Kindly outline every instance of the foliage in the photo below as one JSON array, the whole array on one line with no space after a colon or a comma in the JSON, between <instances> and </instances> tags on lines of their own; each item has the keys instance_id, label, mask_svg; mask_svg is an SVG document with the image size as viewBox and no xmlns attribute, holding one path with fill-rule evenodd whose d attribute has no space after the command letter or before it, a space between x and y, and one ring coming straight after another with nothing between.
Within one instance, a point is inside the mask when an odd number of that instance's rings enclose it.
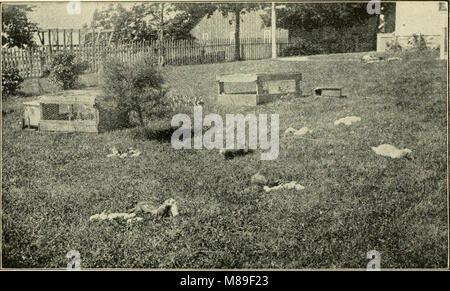
<instances>
[{"instance_id":1,"label":"foliage","mask_svg":"<svg viewBox=\"0 0 450 291\"><path fill-rule=\"evenodd\" d=\"M295 38L300 37L315 45L305 45L316 47L315 43L319 41L325 53L374 50L376 45L376 32L378 32L378 23L379 19L378 15L372 15L367 13L367 3L288 3L277 9L277 27L288 29L290 38ZM391 12L395 7L395 3L382 3L381 8L384 13L389 16L393 14ZM304 45L297 44L297 49L294 47L289 48L289 53L296 51L300 52L309 50L301 47ZM271 16L268 10L262 17L266 25L270 25Z\"/></svg>"},{"instance_id":2,"label":"foliage","mask_svg":"<svg viewBox=\"0 0 450 291\"><path fill-rule=\"evenodd\" d=\"M311 31L303 31L298 34L302 36L292 38L291 44L282 51L282 55L286 56L297 55L306 55L321 54L338 53L351 52L368 51L372 50L375 39L375 35L365 33L366 28L363 26L354 26L352 27L338 29L331 27L324 27L320 29L315 29Z\"/></svg>"},{"instance_id":3,"label":"foliage","mask_svg":"<svg viewBox=\"0 0 450 291\"><path fill-rule=\"evenodd\" d=\"M97 29L114 29L113 41L133 41L154 40L158 38L158 31L161 25L162 27L164 38L176 39L188 39L192 38L190 31L205 15L215 8L207 3L164 3L162 7L159 3L138 3L127 9L120 4L110 4L107 9L101 11L97 10L94 13L91 27ZM161 23L161 7L163 8L163 20Z\"/></svg>"},{"instance_id":4,"label":"foliage","mask_svg":"<svg viewBox=\"0 0 450 291\"><path fill-rule=\"evenodd\" d=\"M32 11L32 7L28 5L14 5L2 4L2 47L16 47L20 48L31 47L35 45L33 38L33 32L37 29L37 25L31 22L27 17L27 12Z\"/></svg>"},{"instance_id":5,"label":"foliage","mask_svg":"<svg viewBox=\"0 0 450 291\"><path fill-rule=\"evenodd\" d=\"M69 51L62 51L53 55L51 61L46 66L44 73L44 75L48 75L51 82L55 84L63 90L72 89L77 85L79 75L83 73L88 67L87 62L77 59L75 54Z\"/></svg>"},{"instance_id":6,"label":"foliage","mask_svg":"<svg viewBox=\"0 0 450 291\"><path fill-rule=\"evenodd\" d=\"M169 22L165 27L164 35L173 39L188 39L193 38L190 32L200 21L204 17L211 14L215 9L214 5L207 3L184 3L180 2L171 4L177 12L173 18Z\"/></svg>"},{"instance_id":7,"label":"foliage","mask_svg":"<svg viewBox=\"0 0 450 291\"><path fill-rule=\"evenodd\" d=\"M2 70L2 97L5 98L6 96L15 94L19 88L20 88L21 84L24 80L20 75L18 69L13 67L7 67Z\"/></svg>"},{"instance_id":8,"label":"foliage","mask_svg":"<svg viewBox=\"0 0 450 291\"><path fill-rule=\"evenodd\" d=\"M321 46L317 45L317 43L310 41L312 40L306 39L296 38L294 42L285 47L281 53L282 56L295 56L308 55L321 54L323 51Z\"/></svg>"},{"instance_id":9,"label":"foliage","mask_svg":"<svg viewBox=\"0 0 450 291\"><path fill-rule=\"evenodd\" d=\"M286 3L282 9L277 9L277 27L287 29L291 31L302 30L306 30L308 31L319 28L323 26L330 26L336 28L343 28L366 22L367 18L371 17L366 10L367 3ZM270 25L270 14L268 10L267 14L263 18L267 26Z\"/></svg>"},{"instance_id":10,"label":"foliage","mask_svg":"<svg viewBox=\"0 0 450 291\"><path fill-rule=\"evenodd\" d=\"M130 65L116 59L111 59L105 63L103 75L104 80L103 89L106 96L109 100L113 101L117 109L125 115L136 114L140 124L144 127L146 119L150 117L154 112L153 110L163 103L163 98L165 94L163 87L164 80L162 76L153 64L153 60L145 59L138 64Z\"/></svg>"}]
</instances>

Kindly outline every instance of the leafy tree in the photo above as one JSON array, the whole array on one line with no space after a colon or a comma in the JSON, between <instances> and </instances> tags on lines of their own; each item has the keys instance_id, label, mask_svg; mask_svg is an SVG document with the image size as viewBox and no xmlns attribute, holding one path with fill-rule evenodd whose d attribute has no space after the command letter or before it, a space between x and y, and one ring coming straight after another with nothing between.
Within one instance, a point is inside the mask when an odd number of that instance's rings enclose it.
<instances>
[{"instance_id":1,"label":"leafy tree","mask_svg":"<svg viewBox=\"0 0 450 291\"><path fill-rule=\"evenodd\" d=\"M360 25L366 25L371 18L379 18L379 15L367 13L367 2L365 3L291 3L285 4L283 9L277 9L277 27L288 29L291 35L298 31L308 31L325 27L332 27L338 30L348 27ZM383 13L390 13L395 7L395 3L382 3L382 9ZM266 24L270 24L270 14L268 13L262 17ZM375 25L373 32L378 33L377 29L378 21L374 21Z\"/></svg>"},{"instance_id":2,"label":"leafy tree","mask_svg":"<svg viewBox=\"0 0 450 291\"><path fill-rule=\"evenodd\" d=\"M188 3L164 3L163 10L163 19L161 19L161 8L159 3L138 3L127 9L120 4L110 4L107 9L100 11L95 11L91 25L92 28L101 29L114 29L114 33L113 40L132 41L151 40L158 39L158 32L162 26L164 38L179 39L188 39L192 37L190 33L191 29L206 15L215 8L209 3L200 3L196 4Z\"/></svg>"},{"instance_id":3,"label":"leafy tree","mask_svg":"<svg viewBox=\"0 0 450 291\"><path fill-rule=\"evenodd\" d=\"M284 5L284 9L277 9L277 27L287 29L291 31L300 30L304 30L308 31L326 26L330 26L338 29L344 27L364 23L370 15L367 13L366 9L367 3L289 3ZM262 17L266 24L270 23L270 13Z\"/></svg>"},{"instance_id":4,"label":"leafy tree","mask_svg":"<svg viewBox=\"0 0 450 291\"><path fill-rule=\"evenodd\" d=\"M132 6L129 10L125 8L120 4L110 4L106 10L98 11L97 9L94 13L91 28L100 29L114 29L113 41L135 41L148 40L156 38L156 32L155 27L152 27L145 19L148 13L148 9L147 4L140 3Z\"/></svg>"},{"instance_id":5,"label":"leafy tree","mask_svg":"<svg viewBox=\"0 0 450 291\"><path fill-rule=\"evenodd\" d=\"M37 30L37 25L29 20L26 13L32 11L32 6L26 5L11 5L4 4L2 7L2 47L17 47L22 48L35 46L33 39L33 33Z\"/></svg>"},{"instance_id":6,"label":"leafy tree","mask_svg":"<svg viewBox=\"0 0 450 291\"><path fill-rule=\"evenodd\" d=\"M169 36L174 39L187 39L192 38L191 31L200 21L203 17L212 15L216 8L213 4L207 3L174 3L173 6L176 9L177 13L171 20L167 26L165 33Z\"/></svg>"},{"instance_id":7,"label":"leafy tree","mask_svg":"<svg viewBox=\"0 0 450 291\"><path fill-rule=\"evenodd\" d=\"M216 8L221 12L224 17L227 17L231 13L234 17L233 21L235 25L235 49L234 56L235 60L241 60L240 51L240 31L241 15L251 11L261 9L265 4L251 3L219 3L221 4L216 4ZM215 11L212 11L207 15L209 16Z\"/></svg>"}]
</instances>

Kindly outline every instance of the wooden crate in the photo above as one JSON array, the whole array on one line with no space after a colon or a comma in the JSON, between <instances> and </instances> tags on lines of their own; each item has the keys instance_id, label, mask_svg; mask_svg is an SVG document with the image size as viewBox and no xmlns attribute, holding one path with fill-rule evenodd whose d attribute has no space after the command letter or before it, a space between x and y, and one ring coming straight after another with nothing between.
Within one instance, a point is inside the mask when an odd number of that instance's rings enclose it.
<instances>
[{"instance_id":1,"label":"wooden crate","mask_svg":"<svg viewBox=\"0 0 450 291\"><path fill-rule=\"evenodd\" d=\"M43 96L37 100L30 102L25 102L23 127L33 127L41 131L70 132L98 132L99 116L98 104L96 102L96 98L99 92L94 90L73 90L60 93Z\"/></svg>"},{"instance_id":2,"label":"wooden crate","mask_svg":"<svg viewBox=\"0 0 450 291\"><path fill-rule=\"evenodd\" d=\"M222 104L244 105L253 106L275 100L280 96L288 93L301 94L300 86L300 82L302 78L301 73L251 73L249 74L238 74L218 75L216 78L218 89L218 102ZM225 83L254 83L255 90L251 92L225 92ZM271 90L269 84L278 81L292 81L294 85L292 89L288 90Z\"/></svg>"}]
</instances>

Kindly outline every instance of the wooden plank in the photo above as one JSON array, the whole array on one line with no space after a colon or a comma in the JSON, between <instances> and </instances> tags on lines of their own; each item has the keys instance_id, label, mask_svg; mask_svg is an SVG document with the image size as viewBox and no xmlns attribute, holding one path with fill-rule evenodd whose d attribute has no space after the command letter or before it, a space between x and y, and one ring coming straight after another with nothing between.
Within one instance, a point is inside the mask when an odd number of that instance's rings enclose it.
<instances>
[{"instance_id":1,"label":"wooden plank","mask_svg":"<svg viewBox=\"0 0 450 291\"><path fill-rule=\"evenodd\" d=\"M42 131L66 132L85 132L94 133L98 132L98 125L95 120L91 121L72 121L50 120L40 120L39 126L39 130Z\"/></svg>"},{"instance_id":2,"label":"wooden plank","mask_svg":"<svg viewBox=\"0 0 450 291\"><path fill-rule=\"evenodd\" d=\"M48 40L49 52L51 56L52 54L52 42L51 31L49 28L48 33Z\"/></svg>"},{"instance_id":3,"label":"wooden plank","mask_svg":"<svg viewBox=\"0 0 450 291\"><path fill-rule=\"evenodd\" d=\"M218 75L216 76L216 80L222 82L232 82L241 83L250 82L254 82L258 80L258 75L256 74L232 74L228 75Z\"/></svg>"},{"instance_id":4,"label":"wooden plank","mask_svg":"<svg viewBox=\"0 0 450 291\"><path fill-rule=\"evenodd\" d=\"M257 101L258 99L256 94L222 94L218 95L218 101L220 104L235 105L253 106L257 105Z\"/></svg>"},{"instance_id":5,"label":"wooden plank","mask_svg":"<svg viewBox=\"0 0 450 291\"><path fill-rule=\"evenodd\" d=\"M56 50L59 51L59 29L56 29Z\"/></svg>"},{"instance_id":6,"label":"wooden plank","mask_svg":"<svg viewBox=\"0 0 450 291\"><path fill-rule=\"evenodd\" d=\"M287 80L298 80L298 81L302 80L302 74L300 73L263 73L257 75L260 76L260 80L263 81L268 81Z\"/></svg>"},{"instance_id":7,"label":"wooden plank","mask_svg":"<svg viewBox=\"0 0 450 291\"><path fill-rule=\"evenodd\" d=\"M257 100L256 102L258 105L274 101L284 95L287 95L284 93L279 93L275 94L262 94L257 96Z\"/></svg>"},{"instance_id":8,"label":"wooden plank","mask_svg":"<svg viewBox=\"0 0 450 291\"><path fill-rule=\"evenodd\" d=\"M73 51L73 29L70 29L70 50Z\"/></svg>"}]
</instances>

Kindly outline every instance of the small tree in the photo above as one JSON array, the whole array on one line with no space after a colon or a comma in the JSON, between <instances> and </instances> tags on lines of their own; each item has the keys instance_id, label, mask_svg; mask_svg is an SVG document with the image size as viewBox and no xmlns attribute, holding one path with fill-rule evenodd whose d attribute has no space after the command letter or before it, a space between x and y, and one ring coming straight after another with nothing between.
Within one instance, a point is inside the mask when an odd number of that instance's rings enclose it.
<instances>
[{"instance_id":1,"label":"small tree","mask_svg":"<svg viewBox=\"0 0 450 291\"><path fill-rule=\"evenodd\" d=\"M55 54L52 58L50 62L47 66L44 75L49 75L50 81L58 86L64 90L68 89L72 89L76 86L78 79L79 75L85 71L88 67L87 63L76 59L76 55L69 51L63 51Z\"/></svg>"},{"instance_id":2,"label":"small tree","mask_svg":"<svg viewBox=\"0 0 450 291\"><path fill-rule=\"evenodd\" d=\"M152 110L163 103L164 91L162 87L164 81L162 76L154 65L152 59L146 59L135 65L130 65L115 59L106 62L104 66L103 79L104 77L103 89L107 99L113 101L118 111L124 116L128 116L133 113L136 113L140 124L145 127L145 119L152 114Z\"/></svg>"},{"instance_id":3,"label":"small tree","mask_svg":"<svg viewBox=\"0 0 450 291\"><path fill-rule=\"evenodd\" d=\"M235 60L237 61L241 60L240 49L240 33L241 15L245 14L245 13L260 9L264 6L264 4L252 3L222 3L216 4L217 9L221 12L224 17L227 17L231 13L235 19L231 22L234 22L235 26L234 36L235 40L234 55ZM214 12L209 12L209 16Z\"/></svg>"}]
</instances>

